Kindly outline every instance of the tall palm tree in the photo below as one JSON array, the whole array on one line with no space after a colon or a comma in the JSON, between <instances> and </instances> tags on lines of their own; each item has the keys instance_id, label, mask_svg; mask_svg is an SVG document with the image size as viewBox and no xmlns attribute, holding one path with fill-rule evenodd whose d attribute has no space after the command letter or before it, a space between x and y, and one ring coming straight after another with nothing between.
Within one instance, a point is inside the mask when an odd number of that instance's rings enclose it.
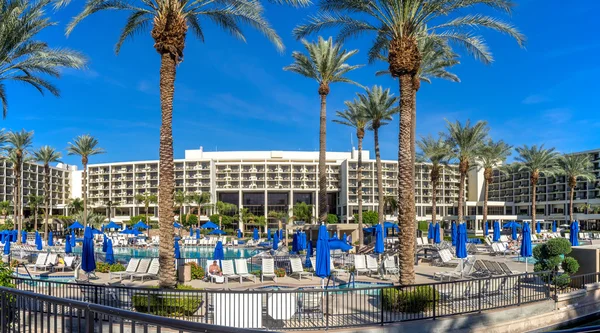
<instances>
[{"instance_id":1,"label":"tall palm tree","mask_svg":"<svg viewBox=\"0 0 600 333\"><path fill-rule=\"evenodd\" d=\"M206 192L204 192L199 194L197 193L190 194L187 198L188 201L195 204L197 207L197 215L198 225L200 225L200 219L202 207L206 207L206 206L210 205L210 199L211 201L210 193Z\"/></svg>"},{"instance_id":2,"label":"tall palm tree","mask_svg":"<svg viewBox=\"0 0 600 333\"><path fill-rule=\"evenodd\" d=\"M7 217L11 206L11 202L6 200L7 201L1 201L0 204L0 211L3 217L5 225L7 222Z\"/></svg>"},{"instance_id":3,"label":"tall palm tree","mask_svg":"<svg viewBox=\"0 0 600 333\"><path fill-rule=\"evenodd\" d=\"M574 221L573 208L573 204L575 188L577 184L577 180L595 181L596 177L593 171L593 163L592 163L589 155L585 154L568 154L558 157L558 165L561 170L561 172L567 179L567 183L570 190L569 218L572 223ZM589 203L587 207L589 210Z\"/></svg>"},{"instance_id":4,"label":"tall palm tree","mask_svg":"<svg viewBox=\"0 0 600 333\"><path fill-rule=\"evenodd\" d=\"M531 146L524 145L521 147L517 147L516 150L519 155L514 159L517 161L519 168L519 172L528 172L530 176L532 212L532 223L536 223L536 187L542 173L546 177L555 176L561 172L560 168L557 164L559 155L554 148L545 149L543 145L539 146L535 145Z\"/></svg>"},{"instance_id":5,"label":"tall palm tree","mask_svg":"<svg viewBox=\"0 0 600 333\"><path fill-rule=\"evenodd\" d=\"M0 51L0 100L4 119L8 110L8 99L5 82L20 82L33 87L42 94L48 92L56 96L60 95L59 89L47 78L48 76L57 78L61 77L61 69L69 68L80 69L85 67L86 60L80 53L64 48L51 48L46 42L35 39L37 35L57 23L50 20L45 13L49 8L50 0L43 0L34 2L19 0L0 0L0 33L2 44Z\"/></svg>"},{"instance_id":6,"label":"tall palm tree","mask_svg":"<svg viewBox=\"0 0 600 333\"><path fill-rule=\"evenodd\" d=\"M104 204L106 206L107 210L107 216L109 220L109 222L112 217L112 208L116 207L115 206L114 203L110 200L106 200Z\"/></svg>"},{"instance_id":7,"label":"tall palm tree","mask_svg":"<svg viewBox=\"0 0 600 333\"><path fill-rule=\"evenodd\" d=\"M75 199L71 199L67 206L67 207L73 211L69 212L72 214L70 215L74 215L82 211L83 211L83 202L81 198L73 198Z\"/></svg>"},{"instance_id":8,"label":"tall palm tree","mask_svg":"<svg viewBox=\"0 0 600 333\"><path fill-rule=\"evenodd\" d=\"M332 38L326 39L319 37L317 43L311 43L303 39L302 42L307 51L308 55L295 51L291 54L294 59L294 63L288 66L284 67L284 70L293 72L314 80L319 84L318 93L320 97L320 114L319 157L318 170L319 176L318 211L319 221L326 222L328 213L327 186L326 161L326 99L330 92L330 84L340 82L344 83L359 84L346 77L349 72L361 67L360 65L351 65L347 64L348 59L356 54L358 50L347 51L342 49L342 45L338 43L334 43Z\"/></svg>"},{"instance_id":9,"label":"tall palm tree","mask_svg":"<svg viewBox=\"0 0 600 333\"><path fill-rule=\"evenodd\" d=\"M364 94L362 93L357 94L361 106L364 110L366 117L369 121L368 129L374 132L374 142L376 159L376 163L378 195L378 222L383 226L384 221L385 195L383 188L383 182L382 167L379 143L379 129L383 126L387 125L391 121L394 114L398 113L399 109L396 105L398 98L393 96L388 88L384 90L381 86L373 86L371 89L367 88Z\"/></svg>"},{"instance_id":10,"label":"tall palm tree","mask_svg":"<svg viewBox=\"0 0 600 333\"><path fill-rule=\"evenodd\" d=\"M155 195L149 192L143 192L145 193L135 195L135 199L139 202L144 204L145 210L145 221L148 226L149 224L149 218L148 213L150 204L154 204L158 202L158 197ZM169 227L172 228L172 225ZM173 223L172 221L171 224Z\"/></svg>"},{"instance_id":11,"label":"tall palm tree","mask_svg":"<svg viewBox=\"0 0 600 333\"><path fill-rule=\"evenodd\" d=\"M415 279L414 260L416 226L415 221L414 172L414 153L415 137L413 133L413 124L416 113L416 93L420 87L419 74L423 57L419 50L419 40L430 37L438 45L452 43L463 48L477 59L489 64L493 59L483 38L477 34L480 28L489 28L507 34L517 40L519 45L523 45L525 37L513 26L494 17L473 13L473 7L481 4L504 13L510 13L513 5L510 0L411 0L404 1L390 0L321 0L319 4L320 12L310 18L309 22L294 29L295 38L303 38L327 28L335 28L338 32L337 41L342 42L349 38L371 33L375 36L368 54L370 63L376 61L382 53L387 54L387 63L392 76L399 79L400 100L398 170L398 186L400 237L401 250L399 254L401 284L413 284ZM461 16L462 11L470 11L468 15Z\"/></svg>"},{"instance_id":12,"label":"tall palm tree","mask_svg":"<svg viewBox=\"0 0 600 333\"><path fill-rule=\"evenodd\" d=\"M484 197L483 218L483 222L487 221L488 211L488 196L489 186L493 181L493 168L498 166L505 162L511 154L513 146L507 144L501 140L494 143L490 138L480 149L478 160L479 166L484 169Z\"/></svg>"},{"instance_id":13,"label":"tall palm tree","mask_svg":"<svg viewBox=\"0 0 600 333\"><path fill-rule=\"evenodd\" d=\"M452 155L452 148L444 138L440 136L440 137L436 139L431 136L423 137L417 143L417 145L421 151L419 156L426 162L431 163L430 175L430 179L432 187L432 221L434 224L437 220L436 215L437 189L443 168L448 162Z\"/></svg>"},{"instance_id":14,"label":"tall palm tree","mask_svg":"<svg viewBox=\"0 0 600 333\"><path fill-rule=\"evenodd\" d=\"M50 176L51 174L50 163L54 163L61 162L62 155L60 152L49 146L44 146L33 152L33 157L36 162L43 164L44 170L44 185L45 217L44 238L47 242L48 233L49 217L51 196L50 185Z\"/></svg>"},{"instance_id":15,"label":"tall palm tree","mask_svg":"<svg viewBox=\"0 0 600 333\"><path fill-rule=\"evenodd\" d=\"M359 106L359 101L355 99L354 101L345 101L346 110L336 112L338 119L334 119L333 122L355 128L358 141L357 182L358 217L358 224L359 230L363 229L362 188L362 147L365 134L365 129L368 123L365 115L364 108ZM360 250L364 242L364 234L359 232L359 240L358 249Z\"/></svg>"},{"instance_id":16,"label":"tall palm tree","mask_svg":"<svg viewBox=\"0 0 600 333\"><path fill-rule=\"evenodd\" d=\"M384 201L385 207L393 214L391 215L396 214L398 207L398 202L396 197L392 195L390 196L386 196L384 197Z\"/></svg>"},{"instance_id":17,"label":"tall palm tree","mask_svg":"<svg viewBox=\"0 0 600 333\"><path fill-rule=\"evenodd\" d=\"M76 155L81 157L83 171L82 176L82 181L83 185L82 189L83 197L83 210L84 214L82 215L84 219L83 223L86 225L87 223L86 219L88 215L87 212L87 167L90 156L106 153L103 148L98 147L98 140L90 135L86 134L87 135L82 135L75 138L74 143L69 142L67 149L68 155Z\"/></svg>"},{"instance_id":18,"label":"tall palm tree","mask_svg":"<svg viewBox=\"0 0 600 333\"><path fill-rule=\"evenodd\" d=\"M19 235L22 229L23 200L22 199L22 169L25 162L29 161L30 158L29 153L33 140L33 131L28 132L23 129L18 132L12 131L7 133L5 138L8 145L8 159L12 162L15 180L14 193L15 191L15 205L14 209L15 217L15 223L17 226Z\"/></svg>"},{"instance_id":19,"label":"tall palm tree","mask_svg":"<svg viewBox=\"0 0 600 333\"><path fill-rule=\"evenodd\" d=\"M453 123L446 120L447 124L447 133L443 134L452 148L453 157L459 160L459 169L460 177L459 184L458 207L458 222L461 223L464 218L465 184L468 171L476 164L475 159L479 157L479 151L484 142L487 137L489 129L486 121L480 121L472 126L470 120L467 120L464 125L458 120Z\"/></svg>"},{"instance_id":20,"label":"tall palm tree","mask_svg":"<svg viewBox=\"0 0 600 333\"><path fill-rule=\"evenodd\" d=\"M34 230L38 232L38 215L39 207L44 204L45 198L42 196L38 196L32 193L26 197L27 201L27 205L29 206L30 210L34 215Z\"/></svg>"},{"instance_id":21,"label":"tall palm tree","mask_svg":"<svg viewBox=\"0 0 600 333\"><path fill-rule=\"evenodd\" d=\"M241 25L246 24L261 33L274 44L279 51L283 50L283 44L280 38L263 16L264 10L260 2L253 0L219 1L203 0L194 1L174 0L144 0L140 1L128 0L86 0L85 9L70 22L66 32L70 34L76 25L90 15L103 10L123 10L130 13L116 46L116 52L119 53L122 45L126 40L151 27L151 36L154 41L154 47L161 59L159 84L161 105L161 124L159 148L159 175L160 190L159 210L161 239L159 255L161 264L159 282L161 287L174 287L176 283L175 278L173 235L171 231L174 216L173 211L174 177L172 121L176 70L178 65L183 59L186 35L189 27L200 41L204 41L204 30L200 23L201 18L212 22L235 38L246 41ZM309 0L273 0L274 3L287 3L300 6L309 4ZM61 5L69 0L58 0Z\"/></svg>"},{"instance_id":22,"label":"tall palm tree","mask_svg":"<svg viewBox=\"0 0 600 333\"><path fill-rule=\"evenodd\" d=\"M183 213L183 208L184 204L188 201L186 194L182 191L180 190L174 193L174 203L179 209L179 223L183 223L183 217L182 219Z\"/></svg>"}]
</instances>

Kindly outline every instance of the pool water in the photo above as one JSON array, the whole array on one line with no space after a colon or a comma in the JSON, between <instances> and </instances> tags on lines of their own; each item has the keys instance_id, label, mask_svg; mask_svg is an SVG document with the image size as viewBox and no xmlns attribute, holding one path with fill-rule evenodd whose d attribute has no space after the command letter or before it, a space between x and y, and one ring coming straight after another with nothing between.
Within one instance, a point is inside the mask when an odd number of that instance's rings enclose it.
<instances>
[{"instance_id":1,"label":"pool water","mask_svg":"<svg viewBox=\"0 0 600 333\"><path fill-rule=\"evenodd\" d=\"M39 283L44 283L40 281L57 282L74 282L76 277L72 276L54 276L40 275L36 275L34 272L32 275L34 280L37 280L35 281L28 281L20 280L24 283L31 285L36 285ZM30 276L27 274L18 273L14 273L15 276L21 278L26 279L30 279Z\"/></svg>"},{"instance_id":2,"label":"pool water","mask_svg":"<svg viewBox=\"0 0 600 333\"><path fill-rule=\"evenodd\" d=\"M123 247L114 247L113 250L115 259L119 261L129 261L130 258L135 257L158 257L158 247L143 248ZM214 249L213 247L186 246L180 248L181 258L191 259L206 258L212 258ZM224 247L224 254L225 258L249 258L256 253L257 250L252 249ZM77 247L73 249L73 253L80 254L81 252L81 247ZM96 253L101 253L101 247L95 249Z\"/></svg>"},{"instance_id":3,"label":"pool water","mask_svg":"<svg viewBox=\"0 0 600 333\"><path fill-rule=\"evenodd\" d=\"M334 290L339 289L357 289L361 288L382 287L388 287L394 285L391 283L383 283L361 282L356 282L352 283L345 283L333 286L331 285L325 288ZM265 290L273 290L277 291L279 290L296 289L295 287L281 286L264 286L256 289ZM371 295L379 293L379 289L371 289L373 290L364 289L366 290L356 291L361 293ZM313 290L318 287L302 287L297 290ZM348 291L340 291L337 293L345 293Z\"/></svg>"}]
</instances>

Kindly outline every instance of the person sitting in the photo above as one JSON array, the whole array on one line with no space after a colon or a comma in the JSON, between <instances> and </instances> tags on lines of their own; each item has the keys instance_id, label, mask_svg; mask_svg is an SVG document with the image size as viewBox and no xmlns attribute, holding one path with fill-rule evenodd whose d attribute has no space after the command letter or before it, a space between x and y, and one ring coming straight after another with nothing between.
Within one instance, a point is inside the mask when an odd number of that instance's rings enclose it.
<instances>
[{"instance_id":1,"label":"person sitting","mask_svg":"<svg viewBox=\"0 0 600 333\"><path fill-rule=\"evenodd\" d=\"M213 261L212 265L209 266L209 274L216 276L222 276L222 273L220 268L216 260L214 261Z\"/></svg>"}]
</instances>

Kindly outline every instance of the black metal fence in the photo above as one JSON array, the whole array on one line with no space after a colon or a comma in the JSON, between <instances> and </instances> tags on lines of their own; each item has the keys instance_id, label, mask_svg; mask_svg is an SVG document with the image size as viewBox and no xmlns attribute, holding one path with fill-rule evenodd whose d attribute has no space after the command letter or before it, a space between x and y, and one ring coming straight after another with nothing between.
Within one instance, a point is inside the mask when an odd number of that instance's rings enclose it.
<instances>
[{"instance_id":1,"label":"black metal fence","mask_svg":"<svg viewBox=\"0 0 600 333\"><path fill-rule=\"evenodd\" d=\"M211 333L224 332L250 333L256 330L217 326L167 318L100 305L28 292L11 288L0 287L0 329L1 333L12 332L83 332L87 333L102 332L120 333L131 332L207 332Z\"/></svg>"},{"instance_id":2,"label":"black metal fence","mask_svg":"<svg viewBox=\"0 0 600 333\"><path fill-rule=\"evenodd\" d=\"M548 273L544 272L425 284L406 286L382 286L363 288L306 288L296 289L281 287L265 287L252 290L237 291L225 290L171 290L33 280L17 278L13 279L18 289L68 300L80 301L127 310L196 322L232 327L279 330L302 329L324 329L366 325L378 325L387 323L436 318L501 308L550 299L552 287Z\"/></svg>"},{"instance_id":3,"label":"black metal fence","mask_svg":"<svg viewBox=\"0 0 600 333\"><path fill-rule=\"evenodd\" d=\"M556 294L561 294L568 293L579 290L585 289L587 285L595 284L596 283L600 283L600 272L594 272L596 273L591 273L574 275L570 276L566 275L559 275L553 274L552 279L552 283L555 288Z\"/></svg>"}]
</instances>

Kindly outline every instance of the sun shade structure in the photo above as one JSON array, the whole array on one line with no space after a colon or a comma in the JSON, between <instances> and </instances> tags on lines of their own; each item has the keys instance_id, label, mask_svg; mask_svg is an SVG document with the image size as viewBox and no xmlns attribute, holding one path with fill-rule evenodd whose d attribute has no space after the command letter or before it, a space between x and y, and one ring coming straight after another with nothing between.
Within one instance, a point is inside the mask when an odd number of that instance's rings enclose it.
<instances>
[{"instance_id":1,"label":"sun shade structure","mask_svg":"<svg viewBox=\"0 0 600 333\"><path fill-rule=\"evenodd\" d=\"M208 222L202 225L201 228L202 229L219 229L219 226L212 222L213 221L208 221Z\"/></svg>"},{"instance_id":2,"label":"sun shade structure","mask_svg":"<svg viewBox=\"0 0 600 333\"><path fill-rule=\"evenodd\" d=\"M84 229L84 226L82 225L77 221L75 221L72 225L67 228L72 230L75 229Z\"/></svg>"},{"instance_id":3,"label":"sun shade structure","mask_svg":"<svg viewBox=\"0 0 600 333\"><path fill-rule=\"evenodd\" d=\"M522 234L521 247L520 252L520 256L524 257L526 266L525 270L527 273L527 258L532 256L531 229L530 231L529 223L524 223Z\"/></svg>"},{"instance_id":4,"label":"sun shade structure","mask_svg":"<svg viewBox=\"0 0 600 333\"><path fill-rule=\"evenodd\" d=\"M328 234L326 226L322 224L319 228L318 234L317 245L316 250L315 275L323 279L331 275L330 258L330 252ZM322 279L322 284L324 283Z\"/></svg>"},{"instance_id":5,"label":"sun shade structure","mask_svg":"<svg viewBox=\"0 0 600 333\"><path fill-rule=\"evenodd\" d=\"M572 246L579 246L578 234L579 232L579 226L578 221L575 221L571 224L570 229L570 236L569 234L570 241Z\"/></svg>"}]
</instances>

